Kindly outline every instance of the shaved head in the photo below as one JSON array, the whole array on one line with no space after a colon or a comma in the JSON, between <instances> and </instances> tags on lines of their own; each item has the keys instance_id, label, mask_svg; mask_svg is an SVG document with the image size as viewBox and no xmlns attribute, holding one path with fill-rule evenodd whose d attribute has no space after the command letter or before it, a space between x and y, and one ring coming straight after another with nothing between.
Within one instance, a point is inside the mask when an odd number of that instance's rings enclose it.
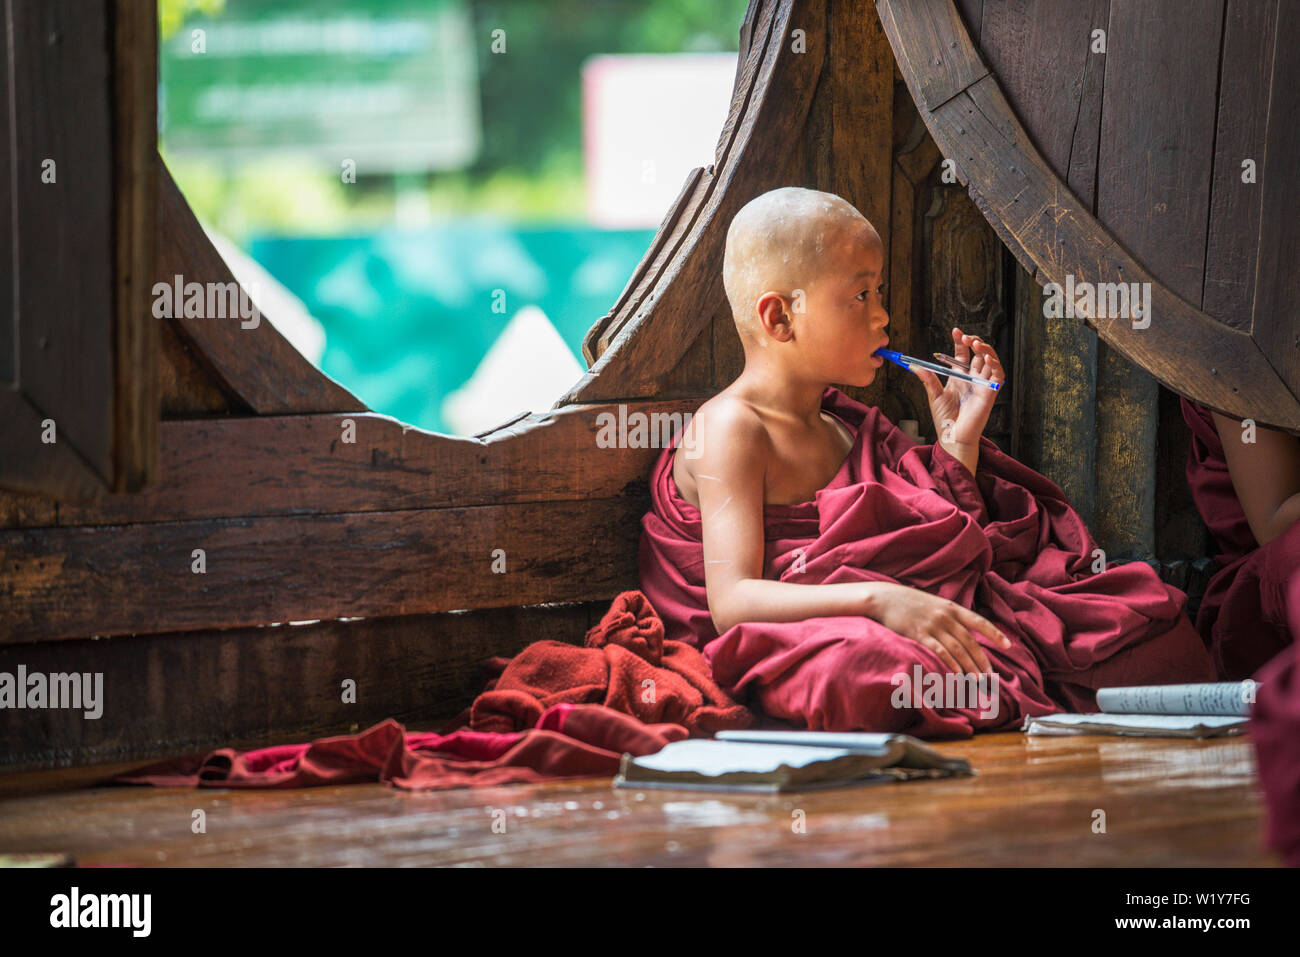
<instances>
[{"instance_id":1,"label":"shaved head","mask_svg":"<svg viewBox=\"0 0 1300 957\"><path fill-rule=\"evenodd\" d=\"M807 293L829 267L828 254L838 236L851 229L871 228L869 223L856 208L838 195L799 187L784 187L765 192L745 205L733 218L727 233L723 265L723 283L741 339L758 336L757 300L770 290L791 298L797 288Z\"/></svg>"}]
</instances>

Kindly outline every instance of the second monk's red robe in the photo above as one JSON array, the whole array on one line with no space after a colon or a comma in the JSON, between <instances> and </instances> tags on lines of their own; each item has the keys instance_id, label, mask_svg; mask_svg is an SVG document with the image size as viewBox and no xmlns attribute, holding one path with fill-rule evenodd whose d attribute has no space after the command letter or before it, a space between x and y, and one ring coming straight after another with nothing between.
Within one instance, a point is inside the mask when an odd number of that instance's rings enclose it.
<instances>
[{"instance_id":1,"label":"second monk's red robe","mask_svg":"<svg viewBox=\"0 0 1300 957\"><path fill-rule=\"evenodd\" d=\"M1196 625L1211 651L1219 676L1224 680L1241 680L1252 676L1296 640L1287 621L1290 613L1300 614L1300 609L1288 609L1287 582L1300 568L1300 521L1292 523L1286 531L1260 548L1234 489L1219 435L1209 408L1181 397L1182 414L1192 433L1186 468L1188 483L1196 504L1220 551L1215 555L1216 571L1208 584L1197 615Z\"/></svg>"},{"instance_id":2,"label":"second monk's red robe","mask_svg":"<svg viewBox=\"0 0 1300 957\"><path fill-rule=\"evenodd\" d=\"M1014 642L1009 650L976 636L1000 678L997 717L981 717L980 708L894 707L895 675L947 671L934 653L865 616L820 617L789 623L745 622L717 635L707 606L699 511L679 495L671 475L673 448L662 453L651 476L652 509L643 517L639 560L642 590L664 621L667 637L700 647L718 683L738 699L785 724L823 730L899 731L931 738L969 736L976 730L1015 729L1025 715L1095 711L1095 690L1107 686L1209 681L1214 679L1212 660L1184 609L1186 597L1139 560L1093 572L1095 540L1060 488L983 438L975 476L940 446L918 444L878 411L828 387L821 406L857 433L852 450L833 479L807 503L765 506L764 578L801 583L893 581L953 600L993 621Z\"/></svg>"}]
</instances>

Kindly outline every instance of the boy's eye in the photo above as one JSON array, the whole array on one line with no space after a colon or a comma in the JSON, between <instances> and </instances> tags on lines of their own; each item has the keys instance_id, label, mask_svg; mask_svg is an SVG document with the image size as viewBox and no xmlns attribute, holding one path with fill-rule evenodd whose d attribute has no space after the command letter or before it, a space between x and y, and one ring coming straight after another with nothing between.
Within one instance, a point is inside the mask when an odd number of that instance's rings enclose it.
<instances>
[{"instance_id":1,"label":"boy's eye","mask_svg":"<svg viewBox=\"0 0 1300 957\"><path fill-rule=\"evenodd\" d=\"M888 290L888 283L882 283L877 288L877 293L883 298ZM863 301L864 297L872 290L868 289L858 294L856 298L860 301Z\"/></svg>"}]
</instances>

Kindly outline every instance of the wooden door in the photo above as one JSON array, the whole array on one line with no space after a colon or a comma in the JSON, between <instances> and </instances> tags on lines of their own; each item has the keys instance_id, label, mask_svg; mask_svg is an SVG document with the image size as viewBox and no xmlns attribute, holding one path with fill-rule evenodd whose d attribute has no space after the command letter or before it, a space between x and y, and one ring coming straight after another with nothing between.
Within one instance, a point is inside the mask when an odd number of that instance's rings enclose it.
<instances>
[{"instance_id":1,"label":"wooden door","mask_svg":"<svg viewBox=\"0 0 1300 957\"><path fill-rule=\"evenodd\" d=\"M155 466L159 409L156 383L157 321L150 316L152 193L155 160L156 12L154 2L59 0L8 0L0 18L0 221L0 420L0 487L61 499L92 498L107 490L134 491L151 479Z\"/></svg>"},{"instance_id":2,"label":"wooden door","mask_svg":"<svg viewBox=\"0 0 1300 957\"><path fill-rule=\"evenodd\" d=\"M921 115L944 155L953 159L983 214L1038 284L1109 286L1134 283L1149 289L1151 306L1145 323L1094 308L1071 319L1100 335L1096 374L1129 410L1111 424L1158 405L1155 382L1222 412L1300 434L1300 322L1295 315L1300 282L1288 266L1300 248L1300 226L1290 214L1297 183L1295 114L1300 64L1289 52L1300 38L1300 5L1279 2L1130 0L1020 2L876 0L884 28ZM1155 428L1139 423L1140 442L1153 441Z\"/></svg>"}]
</instances>

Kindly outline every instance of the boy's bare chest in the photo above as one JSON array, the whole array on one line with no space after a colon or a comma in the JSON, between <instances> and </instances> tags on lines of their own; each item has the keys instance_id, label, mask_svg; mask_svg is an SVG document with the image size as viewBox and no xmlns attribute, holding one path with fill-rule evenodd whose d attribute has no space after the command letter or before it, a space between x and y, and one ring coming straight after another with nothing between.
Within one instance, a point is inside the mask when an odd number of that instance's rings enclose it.
<instances>
[{"instance_id":1,"label":"boy's bare chest","mask_svg":"<svg viewBox=\"0 0 1300 957\"><path fill-rule=\"evenodd\" d=\"M795 504L809 501L835 477L853 445L853 436L843 424L822 415L827 428L819 434L772 434L773 456L766 473L764 497L764 505Z\"/></svg>"},{"instance_id":2,"label":"boy's bare chest","mask_svg":"<svg viewBox=\"0 0 1300 957\"><path fill-rule=\"evenodd\" d=\"M798 504L809 501L835 477L853 446L853 435L841 422L822 415L827 428L821 434L769 431L772 451L765 468L764 505ZM682 457L674 455L673 478L682 497L699 508L697 482Z\"/></svg>"}]
</instances>

